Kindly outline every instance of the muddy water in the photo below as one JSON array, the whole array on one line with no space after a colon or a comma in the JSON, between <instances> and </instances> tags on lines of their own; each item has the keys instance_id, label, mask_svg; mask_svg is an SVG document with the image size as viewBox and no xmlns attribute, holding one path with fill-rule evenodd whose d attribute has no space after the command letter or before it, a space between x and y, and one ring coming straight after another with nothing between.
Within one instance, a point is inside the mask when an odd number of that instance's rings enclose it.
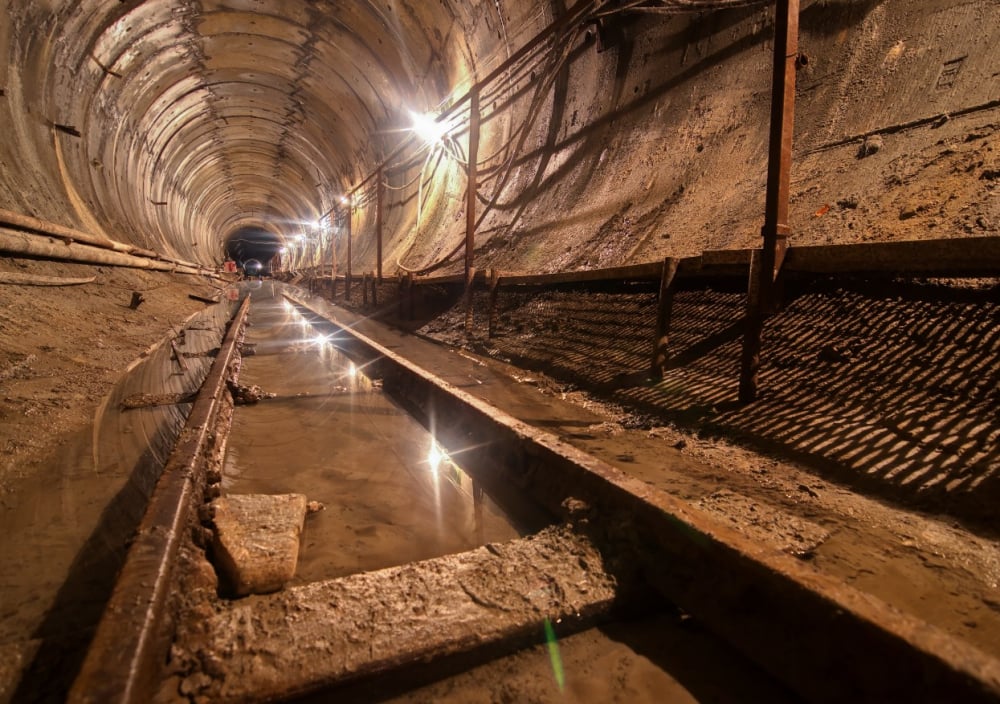
<instances>
[{"instance_id":1,"label":"muddy water","mask_svg":"<svg viewBox=\"0 0 1000 704\"><path fill-rule=\"evenodd\" d=\"M217 305L188 320L175 344L185 357L185 370L180 370L168 344L161 343L131 365L96 412L94 425L55 449L38 476L18 490L16 503L6 503L0 514L0 666L0 700L60 699L81 659L90 634L102 614L133 533L190 408L190 403L121 410L122 401L138 394L186 395L198 390L212 363L211 351L218 346L230 310ZM22 670L26 671L20 691L15 689Z\"/></svg>"},{"instance_id":2,"label":"muddy water","mask_svg":"<svg viewBox=\"0 0 1000 704\"><path fill-rule=\"evenodd\" d=\"M521 534L488 497L482 494L462 469L448 459L435 456L436 445L431 435L313 328L269 283L253 293L246 342L256 353L243 359L240 384L256 384L275 397L236 410L229 442L223 484L226 493L301 493L325 506L325 510L308 517L295 581L306 582L391 566L466 550L488 542L509 540Z\"/></svg>"}]
</instances>

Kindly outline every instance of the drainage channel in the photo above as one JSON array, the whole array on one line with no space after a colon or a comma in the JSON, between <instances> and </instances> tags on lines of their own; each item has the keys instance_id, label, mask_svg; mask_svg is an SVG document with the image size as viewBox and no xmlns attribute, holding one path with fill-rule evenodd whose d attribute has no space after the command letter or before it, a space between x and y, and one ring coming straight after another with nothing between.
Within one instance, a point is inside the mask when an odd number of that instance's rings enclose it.
<instances>
[{"instance_id":1,"label":"drainage channel","mask_svg":"<svg viewBox=\"0 0 1000 704\"><path fill-rule=\"evenodd\" d=\"M558 700L566 696L585 703L623 696L639 702L727 697L793 701L785 689L729 648L687 622L687 618L646 592L625 610L632 620L612 620L616 602L633 594L583 532L553 524L553 515L509 487L477 480L461 466L463 452L448 429L448 448L437 438L432 417L423 425L384 389L378 366L344 354L329 323L281 296L279 286L254 292L238 384L255 402L235 409L227 442L222 484L225 496L305 494L317 509L306 521L295 574L280 593L221 601L204 619L184 619L171 656L187 663L160 693L164 701L174 692L215 701L279 700L309 695L323 702L335 686L338 701L411 700L469 701L469 697ZM667 637L673 647L658 654L650 642ZM730 674L725 686L716 680L720 668Z\"/></svg>"},{"instance_id":2,"label":"drainage channel","mask_svg":"<svg viewBox=\"0 0 1000 704\"><path fill-rule=\"evenodd\" d=\"M381 384L348 358L292 304L279 296L258 296L253 299L244 349L254 351L242 361L240 385L260 388L268 395L256 404L240 407L234 415L222 483L227 494L305 494L319 511L311 515L299 555L294 584L328 579L466 551L484 544L511 540L540 528L539 521L517 523L502 511L478 483L444 452L431 433L381 390Z\"/></svg>"},{"instance_id":3,"label":"drainage channel","mask_svg":"<svg viewBox=\"0 0 1000 704\"><path fill-rule=\"evenodd\" d=\"M282 301L286 288L277 285L255 292L253 347L241 385L259 384L276 396L236 410L225 456L224 500L243 492L304 493L327 508L305 519L302 568L281 592L220 599L215 575L191 545L179 547L172 636L150 663L165 662L156 698L162 701L269 701L336 692L343 701L407 700L498 700L580 701L740 700L887 701L1000 701L1000 664L964 643L729 530L721 523L461 391L336 321L336 312L299 293ZM101 689L87 668L73 693L78 701L146 701L156 682L129 676ZM206 472L217 472L227 440L219 429ZM113 603L104 621L120 620L129 607ZM640 620L633 626L617 620L621 607Z\"/></svg>"}]
</instances>

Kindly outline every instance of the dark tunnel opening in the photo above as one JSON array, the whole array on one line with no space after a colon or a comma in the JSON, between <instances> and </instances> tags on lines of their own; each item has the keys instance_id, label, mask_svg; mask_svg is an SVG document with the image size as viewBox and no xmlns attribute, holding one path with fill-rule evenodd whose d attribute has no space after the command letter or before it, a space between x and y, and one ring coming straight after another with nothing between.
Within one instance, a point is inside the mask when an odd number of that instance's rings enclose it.
<instances>
[{"instance_id":1,"label":"dark tunnel opening","mask_svg":"<svg viewBox=\"0 0 1000 704\"><path fill-rule=\"evenodd\" d=\"M238 267L252 273L257 273L270 270L274 258L281 253L282 242L278 235L265 229L258 227L249 226L240 228L229 235L225 241L225 250L226 258L235 261Z\"/></svg>"}]
</instances>

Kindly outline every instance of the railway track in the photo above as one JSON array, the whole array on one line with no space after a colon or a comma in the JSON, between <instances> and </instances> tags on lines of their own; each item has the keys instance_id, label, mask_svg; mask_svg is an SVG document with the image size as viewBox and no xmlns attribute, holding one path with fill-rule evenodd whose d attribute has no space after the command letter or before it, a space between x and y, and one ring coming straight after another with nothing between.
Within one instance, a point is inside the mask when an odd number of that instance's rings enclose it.
<instances>
[{"instance_id":1,"label":"railway track","mask_svg":"<svg viewBox=\"0 0 1000 704\"><path fill-rule=\"evenodd\" d=\"M205 503L217 494L232 409L230 392L240 372L238 347L249 302L241 305L160 482L70 697L74 701L147 701L153 699L284 700L432 661L471 664L541 639L547 626L562 635L614 617L614 605L662 600L681 609L799 697L813 701L1000 701L1000 663L968 644L810 568L808 564L742 537L722 522L489 405L338 321L327 307L291 289L286 298L318 338L336 348L414 417L471 477L473 501L482 489L529 528L526 536L414 562L296 584L278 593L235 600L218 598L201 549ZM550 526L539 529L538 515L549 517Z\"/></svg>"}]
</instances>

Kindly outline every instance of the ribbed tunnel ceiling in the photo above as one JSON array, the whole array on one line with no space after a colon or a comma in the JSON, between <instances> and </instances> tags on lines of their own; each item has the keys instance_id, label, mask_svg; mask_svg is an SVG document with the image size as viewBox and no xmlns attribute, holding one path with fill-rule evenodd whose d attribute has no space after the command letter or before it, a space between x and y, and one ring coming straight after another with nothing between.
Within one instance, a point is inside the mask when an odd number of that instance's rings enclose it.
<instances>
[{"instance_id":1,"label":"ribbed tunnel ceiling","mask_svg":"<svg viewBox=\"0 0 1000 704\"><path fill-rule=\"evenodd\" d=\"M391 128L405 126L406 111L436 108L475 66L474 39L478 52L498 50L502 43L498 3L415 2L385 1L320 2L303 0L210 0L118 2L94 1L68 4L52 16L48 3L29 3L13 16L14 36L24 40L25 63L39 74L54 103L54 123L71 126L83 135L91 183L75 184L85 198L91 194L97 220L127 231L144 232L149 244L167 243L178 255L207 262L218 259L224 238L243 227L270 229L282 237L290 223L313 221L401 138ZM47 37L37 30L41 26L52 28Z\"/></svg>"},{"instance_id":2,"label":"ribbed tunnel ceiling","mask_svg":"<svg viewBox=\"0 0 1000 704\"><path fill-rule=\"evenodd\" d=\"M0 32L0 126L12 134L0 144L0 203L6 208L191 261L215 266L226 256L226 242L239 232L269 233L290 248L296 270L345 259L343 194L361 183L351 206L354 272L461 268L450 255L464 244L468 89L514 55L514 63L483 87L474 266L534 271L595 268L758 244L767 157L773 4L760 0L375 0L10 0ZM910 142L887 143L879 158L857 161L854 140L872 132L986 108L996 100L996 3L954 0L914 5L903 0L803 0L800 19L801 39L791 213L796 243L913 238L948 236L968 230L966 212L996 210L981 182L948 207L946 228L929 207L901 220L904 203L923 198L919 179L899 179L897 158L925 150L929 159L941 133L909 133ZM449 109L450 136L436 145L395 152L410 135L411 113ZM815 216L832 203L854 203L874 182L898 191L832 218ZM376 258L375 181L384 187L384 259ZM580 13L521 58L517 52L562 16ZM831 160L830 145L850 145ZM392 156L379 180L371 172Z\"/></svg>"}]
</instances>

